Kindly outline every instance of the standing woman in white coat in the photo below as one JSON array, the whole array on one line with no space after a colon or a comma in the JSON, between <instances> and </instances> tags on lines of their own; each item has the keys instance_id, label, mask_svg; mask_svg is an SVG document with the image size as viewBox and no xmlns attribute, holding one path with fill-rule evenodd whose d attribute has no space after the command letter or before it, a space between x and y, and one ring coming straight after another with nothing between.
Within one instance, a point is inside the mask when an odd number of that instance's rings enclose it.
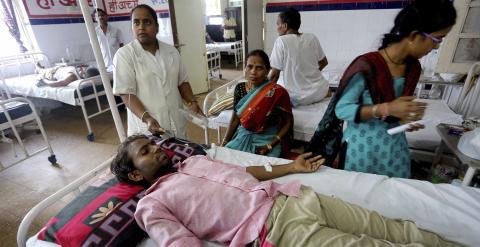
<instances>
[{"instance_id":1,"label":"standing woman in white coat","mask_svg":"<svg viewBox=\"0 0 480 247\"><path fill-rule=\"evenodd\" d=\"M142 4L133 8L131 14L132 30L136 40L119 49L114 58L114 86L113 90L115 95L120 95L128 108L128 136L137 133L160 135L168 130L173 132L177 137L186 138L186 119L179 110L183 107L182 98L191 111L203 114L193 95L186 71L178 52L174 47L160 41L156 37L159 27L156 12L150 6Z\"/></svg>"}]
</instances>

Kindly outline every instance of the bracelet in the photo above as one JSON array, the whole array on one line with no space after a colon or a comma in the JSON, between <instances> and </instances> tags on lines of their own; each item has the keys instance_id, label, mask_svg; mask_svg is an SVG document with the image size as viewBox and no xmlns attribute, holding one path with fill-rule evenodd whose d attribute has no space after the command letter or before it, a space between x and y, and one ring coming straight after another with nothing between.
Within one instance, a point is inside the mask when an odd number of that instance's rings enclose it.
<instances>
[{"instance_id":1,"label":"bracelet","mask_svg":"<svg viewBox=\"0 0 480 247\"><path fill-rule=\"evenodd\" d=\"M142 122L144 122L143 119L146 113L148 113L148 111L144 111L141 116L141 118L140 118Z\"/></svg>"},{"instance_id":2,"label":"bracelet","mask_svg":"<svg viewBox=\"0 0 480 247\"><path fill-rule=\"evenodd\" d=\"M381 103L379 107L380 113L382 120L385 120L389 115L388 107L388 103Z\"/></svg>"},{"instance_id":3,"label":"bracelet","mask_svg":"<svg viewBox=\"0 0 480 247\"><path fill-rule=\"evenodd\" d=\"M194 100L187 102L187 106L189 107L193 105L193 103L198 103L197 100L194 99Z\"/></svg>"},{"instance_id":4,"label":"bracelet","mask_svg":"<svg viewBox=\"0 0 480 247\"><path fill-rule=\"evenodd\" d=\"M271 151L272 149L272 148L271 144L268 144L266 145L268 150Z\"/></svg>"},{"instance_id":5,"label":"bracelet","mask_svg":"<svg viewBox=\"0 0 480 247\"><path fill-rule=\"evenodd\" d=\"M378 106L376 103L374 106L373 104L372 110L372 114L373 118L378 118L377 113Z\"/></svg>"},{"instance_id":6,"label":"bracelet","mask_svg":"<svg viewBox=\"0 0 480 247\"><path fill-rule=\"evenodd\" d=\"M281 141L281 137L277 135L276 134L276 139L280 142Z\"/></svg>"}]
</instances>

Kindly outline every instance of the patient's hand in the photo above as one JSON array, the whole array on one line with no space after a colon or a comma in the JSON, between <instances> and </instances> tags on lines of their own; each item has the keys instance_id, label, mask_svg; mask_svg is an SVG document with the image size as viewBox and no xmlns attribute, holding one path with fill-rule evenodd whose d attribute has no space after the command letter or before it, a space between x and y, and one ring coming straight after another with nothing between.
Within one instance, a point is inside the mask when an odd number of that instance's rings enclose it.
<instances>
[{"instance_id":1,"label":"patient's hand","mask_svg":"<svg viewBox=\"0 0 480 247\"><path fill-rule=\"evenodd\" d=\"M317 171L324 163L325 159L320 155L312 157L312 153L310 151L309 153L305 153L298 156L292 164L295 173L308 173Z\"/></svg>"}]
</instances>

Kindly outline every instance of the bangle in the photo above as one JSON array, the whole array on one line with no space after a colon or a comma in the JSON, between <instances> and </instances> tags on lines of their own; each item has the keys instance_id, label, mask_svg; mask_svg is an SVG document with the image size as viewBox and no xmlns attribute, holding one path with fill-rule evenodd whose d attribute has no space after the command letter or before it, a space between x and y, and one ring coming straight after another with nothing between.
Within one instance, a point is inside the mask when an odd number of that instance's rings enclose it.
<instances>
[{"instance_id":1,"label":"bangle","mask_svg":"<svg viewBox=\"0 0 480 247\"><path fill-rule=\"evenodd\" d=\"M276 135L276 139L280 142L281 141L281 137L278 135Z\"/></svg>"},{"instance_id":2,"label":"bangle","mask_svg":"<svg viewBox=\"0 0 480 247\"><path fill-rule=\"evenodd\" d=\"M187 106L189 107L193 105L193 103L198 103L197 100L194 99L194 100L187 102Z\"/></svg>"},{"instance_id":3,"label":"bangle","mask_svg":"<svg viewBox=\"0 0 480 247\"><path fill-rule=\"evenodd\" d=\"M271 151L272 149L272 148L271 144L268 144L266 145L268 150Z\"/></svg>"},{"instance_id":4,"label":"bangle","mask_svg":"<svg viewBox=\"0 0 480 247\"><path fill-rule=\"evenodd\" d=\"M377 113L378 106L376 103L374 106L373 104L372 110L372 114L373 118L378 118Z\"/></svg>"},{"instance_id":5,"label":"bangle","mask_svg":"<svg viewBox=\"0 0 480 247\"><path fill-rule=\"evenodd\" d=\"M142 122L144 122L143 119L146 113L148 113L148 111L144 111L141 116L141 118L140 118Z\"/></svg>"},{"instance_id":6,"label":"bangle","mask_svg":"<svg viewBox=\"0 0 480 247\"><path fill-rule=\"evenodd\" d=\"M388 107L388 103L381 103L379 107L380 113L382 120L385 120L389 115Z\"/></svg>"}]
</instances>

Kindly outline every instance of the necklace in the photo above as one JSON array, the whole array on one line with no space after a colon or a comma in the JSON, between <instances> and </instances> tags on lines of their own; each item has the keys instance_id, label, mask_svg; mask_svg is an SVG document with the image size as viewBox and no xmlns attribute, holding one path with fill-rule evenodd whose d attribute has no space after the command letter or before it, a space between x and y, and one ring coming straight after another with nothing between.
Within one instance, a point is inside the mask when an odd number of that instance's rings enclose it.
<instances>
[{"instance_id":1,"label":"necklace","mask_svg":"<svg viewBox=\"0 0 480 247\"><path fill-rule=\"evenodd\" d=\"M395 62L388 54L386 50L387 49L383 49L384 52L386 56L390 62L396 65L401 65L405 64L405 61L401 62Z\"/></svg>"}]
</instances>

